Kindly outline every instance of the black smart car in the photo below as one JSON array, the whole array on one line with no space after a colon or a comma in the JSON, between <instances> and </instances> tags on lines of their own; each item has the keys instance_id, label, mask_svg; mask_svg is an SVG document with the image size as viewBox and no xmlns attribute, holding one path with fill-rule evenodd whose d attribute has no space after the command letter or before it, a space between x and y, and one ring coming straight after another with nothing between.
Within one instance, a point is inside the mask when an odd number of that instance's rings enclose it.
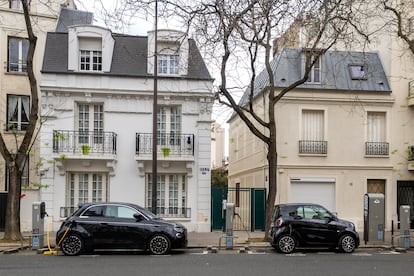
<instances>
[{"instance_id":1,"label":"black smart car","mask_svg":"<svg viewBox=\"0 0 414 276\"><path fill-rule=\"evenodd\" d=\"M296 203L294 204L284 204L276 205L272 218L270 234L271 240L271 245L279 252L288 254L294 251L298 247L325 247L333 249L339 248L342 252L351 253L359 246L359 235L355 228L354 223L339 219L323 207L316 204L310 204Z\"/></svg>"},{"instance_id":2,"label":"black smart car","mask_svg":"<svg viewBox=\"0 0 414 276\"><path fill-rule=\"evenodd\" d=\"M78 210L65 220L58 231L56 237L56 243L65 255L78 255L83 252L98 250L136 249L143 250L148 250L153 254L161 255L169 253L171 249L186 248L187 244L187 231L185 227L177 223L165 221L155 215L146 209L134 204L126 203L87 203L79 206Z\"/></svg>"}]
</instances>

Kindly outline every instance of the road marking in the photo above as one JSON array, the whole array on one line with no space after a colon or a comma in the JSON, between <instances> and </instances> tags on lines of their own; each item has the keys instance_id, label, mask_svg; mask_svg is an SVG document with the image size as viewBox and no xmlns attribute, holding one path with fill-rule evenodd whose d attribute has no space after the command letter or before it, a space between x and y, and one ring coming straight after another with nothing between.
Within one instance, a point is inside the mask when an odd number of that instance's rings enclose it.
<instances>
[{"instance_id":1,"label":"road marking","mask_svg":"<svg viewBox=\"0 0 414 276\"><path fill-rule=\"evenodd\" d=\"M203 255L208 254L208 251L204 251L200 253L189 253L192 255Z\"/></svg>"},{"instance_id":2,"label":"road marking","mask_svg":"<svg viewBox=\"0 0 414 276\"><path fill-rule=\"evenodd\" d=\"M379 254L386 255L397 255L402 253L394 251L393 251L390 251L386 252L382 252Z\"/></svg>"},{"instance_id":3,"label":"road marking","mask_svg":"<svg viewBox=\"0 0 414 276\"><path fill-rule=\"evenodd\" d=\"M248 254L257 255L263 255L267 253L263 251L262 251L248 251Z\"/></svg>"},{"instance_id":4,"label":"road marking","mask_svg":"<svg viewBox=\"0 0 414 276\"><path fill-rule=\"evenodd\" d=\"M372 256L372 254L363 252L361 253L354 253L351 255L356 256Z\"/></svg>"},{"instance_id":5,"label":"road marking","mask_svg":"<svg viewBox=\"0 0 414 276\"><path fill-rule=\"evenodd\" d=\"M303 253L293 253L291 254L285 254L285 256L292 257L302 257L307 255Z\"/></svg>"}]
</instances>

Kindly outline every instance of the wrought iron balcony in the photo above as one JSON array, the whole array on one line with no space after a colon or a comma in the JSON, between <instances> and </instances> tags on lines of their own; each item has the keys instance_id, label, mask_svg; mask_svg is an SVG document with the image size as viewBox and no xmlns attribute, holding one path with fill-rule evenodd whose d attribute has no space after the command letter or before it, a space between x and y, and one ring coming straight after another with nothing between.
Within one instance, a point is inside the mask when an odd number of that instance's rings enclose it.
<instances>
[{"instance_id":1,"label":"wrought iron balcony","mask_svg":"<svg viewBox=\"0 0 414 276\"><path fill-rule=\"evenodd\" d=\"M65 218L71 215L77 208L76 208L73 206L69 207L60 207L60 218Z\"/></svg>"},{"instance_id":2,"label":"wrought iron balcony","mask_svg":"<svg viewBox=\"0 0 414 276\"><path fill-rule=\"evenodd\" d=\"M365 155L370 156L388 156L389 154L389 143L387 142L366 142L365 145Z\"/></svg>"},{"instance_id":3,"label":"wrought iron balcony","mask_svg":"<svg viewBox=\"0 0 414 276\"><path fill-rule=\"evenodd\" d=\"M181 207L182 208L176 207L157 207L157 214L158 216L166 218L166 217L171 218L190 218L191 216L191 208L187 208ZM145 207L149 210L152 210L151 207Z\"/></svg>"},{"instance_id":4,"label":"wrought iron balcony","mask_svg":"<svg viewBox=\"0 0 414 276\"><path fill-rule=\"evenodd\" d=\"M327 154L327 141L314 141L306 140L303 140L299 141L299 153L302 154Z\"/></svg>"},{"instance_id":5,"label":"wrought iron balcony","mask_svg":"<svg viewBox=\"0 0 414 276\"><path fill-rule=\"evenodd\" d=\"M186 156L194 156L194 134L185 134L163 133L159 133L157 139L157 153L166 157L173 156L171 157ZM152 154L152 147L153 137L151 133L136 133L136 155L147 155Z\"/></svg>"},{"instance_id":6,"label":"wrought iron balcony","mask_svg":"<svg viewBox=\"0 0 414 276\"><path fill-rule=\"evenodd\" d=\"M116 154L117 144L117 134L113 132L109 132L101 131L97 132L89 131L75 131L57 130L53 130L53 151L56 153L70 153L93 154Z\"/></svg>"}]
</instances>

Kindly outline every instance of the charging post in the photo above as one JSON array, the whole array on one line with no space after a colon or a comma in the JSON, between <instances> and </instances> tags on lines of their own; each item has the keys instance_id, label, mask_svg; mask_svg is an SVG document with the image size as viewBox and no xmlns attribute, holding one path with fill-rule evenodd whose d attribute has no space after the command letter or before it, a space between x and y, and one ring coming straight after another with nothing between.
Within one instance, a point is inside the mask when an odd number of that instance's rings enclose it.
<instances>
[{"instance_id":1,"label":"charging post","mask_svg":"<svg viewBox=\"0 0 414 276\"><path fill-rule=\"evenodd\" d=\"M32 249L38 249L43 248L44 244L44 218L46 214L45 207L45 202L33 202L32 205Z\"/></svg>"},{"instance_id":2,"label":"charging post","mask_svg":"<svg viewBox=\"0 0 414 276\"><path fill-rule=\"evenodd\" d=\"M233 238L234 240L233 233L233 221L235 210L235 204L233 203L226 203L226 249L233 249Z\"/></svg>"}]
</instances>

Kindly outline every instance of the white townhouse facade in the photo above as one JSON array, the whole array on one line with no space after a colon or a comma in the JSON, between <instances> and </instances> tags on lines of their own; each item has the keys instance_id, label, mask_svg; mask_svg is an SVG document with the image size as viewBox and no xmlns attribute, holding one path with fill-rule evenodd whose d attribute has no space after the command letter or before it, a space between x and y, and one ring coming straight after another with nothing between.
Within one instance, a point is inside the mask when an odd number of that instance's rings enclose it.
<instances>
[{"instance_id":1,"label":"white townhouse facade","mask_svg":"<svg viewBox=\"0 0 414 276\"><path fill-rule=\"evenodd\" d=\"M152 205L152 121L154 77L154 53L155 31L148 32L148 36L132 36L113 33L106 28L85 24L68 26L66 31L48 33L42 70L41 96L42 118L43 122L40 137L41 158L41 183L48 186L41 189L41 201L45 202L48 213L53 219L53 228L56 229L64 218L83 202L116 201L135 203L149 209ZM211 218L210 181L211 114L213 101L212 86L213 81L197 48L194 41L181 32L169 30L158 30L158 55L157 172L157 214L166 219L182 223L191 231L203 232L210 231Z\"/></svg>"}]
</instances>

